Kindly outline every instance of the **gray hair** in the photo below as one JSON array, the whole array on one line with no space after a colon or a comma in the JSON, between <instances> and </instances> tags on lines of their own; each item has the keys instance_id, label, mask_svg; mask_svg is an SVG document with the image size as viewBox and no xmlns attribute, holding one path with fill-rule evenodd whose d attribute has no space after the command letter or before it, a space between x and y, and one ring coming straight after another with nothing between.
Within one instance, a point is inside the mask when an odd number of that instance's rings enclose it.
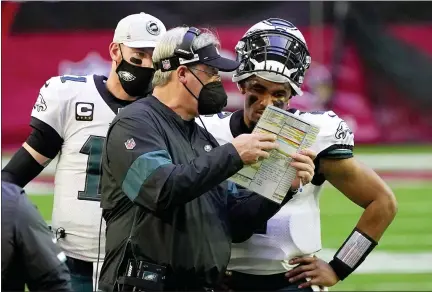
<instances>
[{"instance_id":1,"label":"gray hair","mask_svg":"<svg viewBox=\"0 0 432 292\"><path fill-rule=\"evenodd\" d=\"M181 44L184 37L189 28L187 27L177 27L167 31L159 40L154 50L152 59L154 63L166 58L172 57L174 53L175 48L180 44ZM206 46L211 45L215 45L216 47L220 47L220 42L216 34L207 29L201 29L201 34L197 37L195 39L192 44L192 49L197 50ZM173 72L174 71L161 72L161 70L157 70L154 75L152 82L153 87L166 85L169 81Z\"/></svg>"}]
</instances>

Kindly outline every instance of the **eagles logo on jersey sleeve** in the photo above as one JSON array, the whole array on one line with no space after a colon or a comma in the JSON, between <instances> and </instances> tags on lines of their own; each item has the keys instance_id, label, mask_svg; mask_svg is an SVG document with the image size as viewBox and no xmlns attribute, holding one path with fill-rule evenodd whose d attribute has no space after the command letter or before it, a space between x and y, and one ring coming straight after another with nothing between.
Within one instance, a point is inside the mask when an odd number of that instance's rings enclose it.
<instances>
[{"instance_id":1,"label":"eagles logo on jersey sleeve","mask_svg":"<svg viewBox=\"0 0 432 292\"><path fill-rule=\"evenodd\" d=\"M353 156L354 139L354 135L345 121L340 118L332 111L324 111L306 112L296 111L295 114L320 127L320 131L315 142L311 147L318 155L319 157L336 158L348 158Z\"/></svg>"}]
</instances>

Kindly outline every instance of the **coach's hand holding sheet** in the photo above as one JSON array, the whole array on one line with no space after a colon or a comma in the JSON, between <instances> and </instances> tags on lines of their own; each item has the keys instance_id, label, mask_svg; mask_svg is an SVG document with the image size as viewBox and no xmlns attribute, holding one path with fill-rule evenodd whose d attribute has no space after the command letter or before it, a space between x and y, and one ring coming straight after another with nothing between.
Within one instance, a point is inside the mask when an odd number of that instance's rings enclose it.
<instances>
[{"instance_id":1,"label":"coach's hand holding sheet","mask_svg":"<svg viewBox=\"0 0 432 292\"><path fill-rule=\"evenodd\" d=\"M232 141L233 146L235 147L245 165L253 164L258 162L261 158L263 159L268 158L270 154L267 151L275 149L279 147L279 144L275 143L277 136L272 134L259 133L257 134L243 134L239 136Z\"/></svg>"}]
</instances>

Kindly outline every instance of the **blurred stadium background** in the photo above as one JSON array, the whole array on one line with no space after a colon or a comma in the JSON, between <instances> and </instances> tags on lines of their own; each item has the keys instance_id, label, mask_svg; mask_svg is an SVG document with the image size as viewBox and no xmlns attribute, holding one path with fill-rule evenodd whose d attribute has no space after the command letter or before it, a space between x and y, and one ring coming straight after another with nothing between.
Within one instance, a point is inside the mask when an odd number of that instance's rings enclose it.
<instances>
[{"instance_id":1,"label":"blurred stadium background","mask_svg":"<svg viewBox=\"0 0 432 292\"><path fill-rule=\"evenodd\" d=\"M223 54L233 56L236 42L251 25L265 18L280 17L291 21L302 30L308 42L313 64L306 76L305 96L293 98L291 106L304 110L332 109L347 121L356 136L355 156L376 170L389 182L399 201L399 214L374 252L353 276L334 287L332 291L432 291L432 285L432 183L432 2L322 2L318 1L260 2L126 2L2 2L2 140L2 168L29 133L30 113L40 88L50 76L68 74L106 74L109 69L108 48L116 23L126 15L143 11L155 15L169 27L185 24L215 29L222 40ZM350 232L362 211L330 185L326 185L322 198L323 248L321 255L328 260ZM25 188L48 222L51 216L53 179L55 160L37 179ZM224 75L224 82L229 95L229 111L241 108L243 101L229 75Z\"/></svg>"}]
</instances>

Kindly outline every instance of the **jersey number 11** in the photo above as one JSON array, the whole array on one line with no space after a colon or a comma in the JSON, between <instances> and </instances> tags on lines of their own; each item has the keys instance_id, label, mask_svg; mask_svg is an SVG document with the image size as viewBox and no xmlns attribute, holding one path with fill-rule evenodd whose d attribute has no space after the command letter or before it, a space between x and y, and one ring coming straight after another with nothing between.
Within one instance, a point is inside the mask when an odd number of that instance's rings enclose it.
<instances>
[{"instance_id":1,"label":"jersey number 11","mask_svg":"<svg viewBox=\"0 0 432 292\"><path fill-rule=\"evenodd\" d=\"M78 199L81 200L100 201L101 181L102 159L102 153L105 137L91 135L84 144L79 152L88 156L86 171L85 186L83 191L78 191Z\"/></svg>"}]
</instances>

